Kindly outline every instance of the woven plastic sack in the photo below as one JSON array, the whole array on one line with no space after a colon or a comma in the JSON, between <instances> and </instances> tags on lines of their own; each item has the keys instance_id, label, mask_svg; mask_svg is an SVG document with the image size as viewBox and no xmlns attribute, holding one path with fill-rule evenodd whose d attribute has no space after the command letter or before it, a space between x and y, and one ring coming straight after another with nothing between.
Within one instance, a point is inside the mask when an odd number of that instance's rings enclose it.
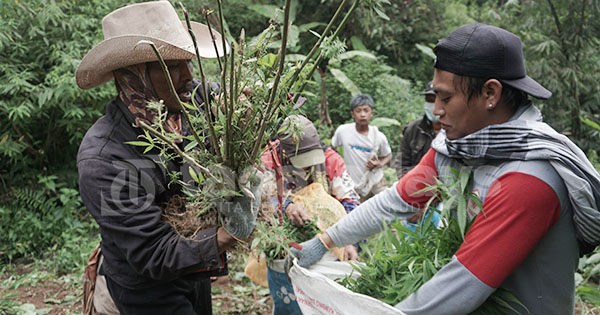
<instances>
[{"instance_id":1,"label":"woven plastic sack","mask_svg":"<svg viewBox=\"0 0 600 315\"><path fill-rule=\"evenodd\" d=\"M369 296L353 292L334 281L343 278L348 274L355 278L360 274L347 262L320 261L307 269L299 266L295 259L293 265L290 269L289 276L293 285L295 298L301 310L303 315L340 314L392 314L396 315L404 313L385 303Z\"/></svg>"},{"instance_id":2,"label":"woven plastic sack","mask_svg":"<svg viewBox=\"0 0 600 315\"><path fill-rule=\"evenodd\" d=\"M248 261L245 267L245 273L253 282L262 286L268 288L267 265L266 258L263 253L258 257L252 254L249 256Z\"/></svg>"}]
</instances>

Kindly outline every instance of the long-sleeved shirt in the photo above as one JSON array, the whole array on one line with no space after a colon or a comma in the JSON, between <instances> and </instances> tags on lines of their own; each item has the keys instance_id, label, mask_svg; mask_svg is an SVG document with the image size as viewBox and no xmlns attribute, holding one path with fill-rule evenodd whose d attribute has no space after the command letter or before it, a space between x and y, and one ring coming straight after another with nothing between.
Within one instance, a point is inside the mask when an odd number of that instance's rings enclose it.
<instances>
[{"instance_id":1,"label":"long-sleeved shirt","mask_svg":"<svg viewBox=\"0 0 600 315\"><path fill-rule=\"evenodd\" d=\"M574 309L574 275L578 262L578 249L573 222L573 211L564 182L548 162L544 160L493 162L465 165L431 149L416 167L399 180L394 186L364 203L326 232L337 246L343 246L377 233L382 229L382 219L389 221L410 216L424 207L431 194L417 192L438 179L446 181L450 172L448 167L469 167L473 170L474 182L471 191L479 196L483 203L483 213L473 203L468 208L468 215L476 218L454 258L416 292L397 305L399 309L408 314L466 314L476 309L498 288L508 289L532 314L572 314ZM526 312L517 305L513 305L520 312Z\"/></svg>"},{"instance_id":2,"label":"long-sleeved shirt","mask_svg":"<svg viewBox=\"0 0 600 315\"><path fill-rule=\"evenodd\" d=\"M134 119L121 100L117 98L107 105L106 113L87 132L81 144L78 156L79 188L84 205L97 222L100 228L102 253L105 257L102 268L105 274L120 285L131 289L151 287L182 277L196 277L207 278L211 276L225 274L227 270L224 256L218 253L216 234L217 227L198 232L195 239L186 239L178 235L162 218L163 211L159 204L178 192L168 186L169 176L158 160L162 159L156 154L143 154L144 147L138 147L125 143L131 141L139 141L138 136L143 132L132 126ZM167 168L172 171L182 166L170 161Z\"/></svg>"},{"instance_id":3,"label":"long-sleeved shirt","mask_svg":"<svg viewBox=\"0 0 600 315\"><path fill-rule=\"evenodd\" d=\"M396 170L398 178L400 178L410 171L414 167L416 166L421 159L428 151L431 146L431 142L435 136L432 126L432 122L425 116L412 122L407 125L403 132L403 136L399 152L397 153L393 163Z\"/></svg>"},{"instance_id":4,"label":"long-sleeved shirt","mask_svg":"<svg viewBox=\"0 0 600 315\"><path fill-rule=\"evenodd\" d=\"M325 171L327 179L330 185L330 194L339 201L344 207L347 214L360 204L358 195L354 189L354 184L347 171L343 158L334 150L328 146L324 146L325 162ZM275 165L281 165L281 159L276 149L280 140L270 142L269 147L271 149L267 149L261 154L261 159L264 165L270 169L275 169ZM275 150L273 155L271 150Z\"/></svg>"}]
</instances>

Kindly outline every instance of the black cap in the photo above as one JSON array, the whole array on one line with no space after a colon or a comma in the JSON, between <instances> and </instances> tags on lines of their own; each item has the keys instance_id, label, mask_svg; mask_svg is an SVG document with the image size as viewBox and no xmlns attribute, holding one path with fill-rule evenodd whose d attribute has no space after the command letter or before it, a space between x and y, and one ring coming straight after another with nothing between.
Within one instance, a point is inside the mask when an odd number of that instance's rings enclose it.
<instances>
[{"instance_id":1,"label":"black cap","mask_svg":"<svg viewBox=\"0 0 600 315\"><path fill-rule=\"evenodd\" d=\"M553 94L527 75L523 56L522 43L519 37L503 29L493 26L478 23L463 26L439 41L434 49L436 56L435 67L458 75L485 78L494 78L503 83L540 99L549 99Z\"/></svg>"},{"instance_id":2,"label":"black cap","mask_svg":"<svg viewBox=\"0 0 600 315\"><path fill-rule=\"evenodd\" d=\"M436 95L434 90L433 89L433 81L429 81L424 92L421 94L426 95Z\"/></svg>"}]
</instances>

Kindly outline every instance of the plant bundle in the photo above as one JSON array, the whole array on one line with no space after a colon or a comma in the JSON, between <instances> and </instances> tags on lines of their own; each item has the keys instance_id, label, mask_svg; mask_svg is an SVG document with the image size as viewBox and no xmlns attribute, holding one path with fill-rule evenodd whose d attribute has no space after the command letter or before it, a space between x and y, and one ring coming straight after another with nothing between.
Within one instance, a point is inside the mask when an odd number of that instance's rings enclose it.
<instances>
[{"instance_id":1,"label":"plant bundle","mask_svg":"<svg viewBox=\"0 0 600 315\"><path fill-rule=\"evenodd\" d=\"M356 280L348 276L339 282L354 292L371 296L393 306L400 302L416 291L450 261L462 243L465 235L473 221L467 217L467 206L470 199L483 211L479 197L470 191L472 180L471 171L465 167L459 170L451 169L452 174L449 183L444 183L437 178L436 183L421 191L436 191L435 196L430 199L427 205L429 216L435 211L440 212L440 227L434 226L425 213L414 231L408 228L399 220L384 225L384 230L374 238L368 241L367 246L363 247L366 257L364 265L353 265L361 274ZM510 292L499 289L474 313L483 314L504 314L509 310L515 311L509 303L522 305Z\"/></svg>"},{"instance_id":2,"label":"plant bundle","mask_svg":"<svg viewBox=\"0 0 600 315\"><path fill-rule=\"evenodd\" d=\"M295 226L288 220L283 220L281 226L278 221L274 216L270 220L266 220L257 224L256 229L256 233L251 245L251 250L255 253L264 253L267 261L267 265L272 265L273 261L277 259L283 259L288 253L290 249L290 242L301 243L311 239L320 232L315 222L316 218L308 221L301 227Z\"/></svg>"},{"instance_id":3,"label":"plant bundle","mask_svg":"<svg viewBox=\"0 0 600 315\"><path fill-rule=\"evenodd\" d=\"M186 203L182 204L176 200L168 202L164 218L183 236L193 237L197 231L207 227L203 222L215 223L221 220L213 205L216 200L244 195L253 199L254 195L248 188L259 179L261 172L256 170L263 145L270 139L279 133L283 120L305 100L299 97L322 58L343 52L343 47L337 39L338 33L361 1L355 0L348 10L344 13L348 0L343 0L321 35L317 34L319 39L306 57L300 62L286 62L286 48L290 22L290 0L287 0L283 9L283 21L272 20L272 24L255 38L247 42L243 29L237 41L225 40L225 32L221 26L222 41L218 42L213 38L220 75L219 89L210 89L205 75L202 61L199 56L197 60L200 76L200 82L193 92L191 104L179 101L183 119L190 133L182 136L167 132L162 126L167 116L167 110L161 102L150 102L147 107L157 112L156 118L150 125L138 120L136 124L145 131L140 140L129 144L146 147L145 153L158 148L163 163L176 159L190 166L185 170L169 173L172 183L181 184L186 195ZM154 43L141 40L137 45L150 45L158 57L172 94L179 99L170 79L169 71ZM187 11L181 6L198 55L198 49L190 24ZM222 2L217 0L219 25L224 26ZM276 40L281 42L278 53L274 54L268 50ZM209 16L214 11L204 10L204 21L212 32ZM200 93L207 100L198 105L195 94ZM218 47L228 54L220 56ZM240 184L240 178L245 178L245 185Z\"/></svg>"}]
</instances>

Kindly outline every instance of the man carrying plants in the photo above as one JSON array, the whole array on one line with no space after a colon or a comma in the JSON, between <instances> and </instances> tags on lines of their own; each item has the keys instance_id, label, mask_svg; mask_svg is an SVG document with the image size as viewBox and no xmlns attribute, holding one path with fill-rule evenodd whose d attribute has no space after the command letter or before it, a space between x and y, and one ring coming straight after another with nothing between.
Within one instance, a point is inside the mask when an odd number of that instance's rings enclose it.
<instances>
[{"instance_id":1,"label":"man carrying plants","mask_svg":"<svg viewBox=\"0 0 600 315\"><path fill-rule=\"evenodd\" d=\"M100 227L102 255L105 259L98 273L105 276L109 293L121 314L212 314L210 277L228 273L224 252L236 244L237 240L248 238L254 227L256 211L236 211L249 209L251 201L248 197L235 197L230 203L220 202L221 207L232 211L220 211L224 216L223 225L199 231L193 239L183 238L162 220L163 210L160 205L174 195L181 193L179 185L169 183L171 171L179 171L182 165L175 160L165 161L154 149L143 155L144 148L127 144L138 139L144 131L134 126L137 120L149 124L158 118L156 108L147 107L149 101L162 101L168 110L162 126L167 132L185 136L188 131L188 122L183 119L179 101L190 102L193 88L191 59L196 57L192 39L169 1L156 1L131 5L113 11L103 19L103 31L105 40L89 51L82 61L76 73L77 84L83 89L89 89L113 80L119 95L107 105L106 112L87 132L81 144L78 156L79 184L82 200ZM208 58L216 56L207 26L198 23L192 23L193 32L198 40L200 55ZM140 44L141 40L154 42L166 62L172 82L178 96L173 95L155 54L149 45ZM178 145L184 147L187 143L180 137ZM256 199L260 200L260 191L254 190Z\"/></svg>"},{"instance_id":2,"label":"man carrying plants","mask_svg":"<svg viewBox=\"0 0 600 315\"><path fill-rule=\"evenodd\" d=\"M282 205L282 212L287 220L298 226L303 226L311 219L307 210L301 205L293 202L289 195L298 191L312 183L320 183L328 193L343 205L346 213L350 213L359 203L358 196L354 189L354 185L348 174L343 160L337 152L322 142L313 123L304 116L295 115L287 117L283 124L283 132L279 134L277 139L269 144L269 148L263 152L261 158L265 166L271 170L281 166L283 194L286 197ZM273 314L280 315L302 314L296 301L282 298L285 292L293 292L293 288L285 274L282 266L276 265L268 268L268 276L269 288L274 301ZM357 246L349 245L344 248L344 255L346 260L358 260Z\"/></svg>"},{"instance_id":3,"label":"man carrying plants","mask_svg":"<svg viewBox=\"0 0 600 315\"><path fill-rule=\"evenodd\" d=\"M574 310L574 273L577 268L579 255L589 252L600 243L600 177L581 150L568 139L542 122L540 111L527 99L527 95L542 99L549 99L552 93L526 75L521 39L506 30L483 24L470 24L460 28L438 42L434 50L436 57L433 87L436 94L434 114L439 115L443 130L432 143L432 147L417 166L390 188L360 206L324 233L322 239L315 238L302 244L302 250L291 249L300 266L308 266L317 261L328 248L350 244L379 232L383 228L382 220L391 221L408 217L426 206L432 194L420 192L428 185L436 184L434 180L449 181L450 168L470 168L473 173L472 192L482 200L482 210L473 203L467 207L467 214L475 219L453 259L414 293L395 306L406 314L467 314L477 309L498 289L508 290L519 302L511 305L518 313L543 314L572 314Z\"/></svg>"}]
</instances>

